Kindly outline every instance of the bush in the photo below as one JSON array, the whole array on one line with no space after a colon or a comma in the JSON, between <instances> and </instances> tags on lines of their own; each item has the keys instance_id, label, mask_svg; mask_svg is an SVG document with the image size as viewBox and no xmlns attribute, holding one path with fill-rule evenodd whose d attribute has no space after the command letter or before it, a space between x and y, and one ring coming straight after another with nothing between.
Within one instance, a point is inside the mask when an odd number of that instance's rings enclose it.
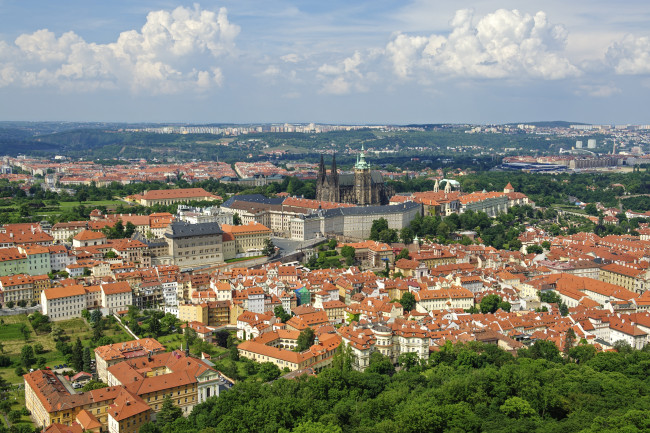
<instances>
[{"instance_id":1,"label":"bush","mask_svg":"<svg viewBox=\"0 0 650 433\"><path fill-rule=\"evenodd\" d=\"M22 415L20 410L13 410L9 412L8 417L8 418L11 423L15 423L19 421L20 421Z\"/></svg>"}]
</instances>

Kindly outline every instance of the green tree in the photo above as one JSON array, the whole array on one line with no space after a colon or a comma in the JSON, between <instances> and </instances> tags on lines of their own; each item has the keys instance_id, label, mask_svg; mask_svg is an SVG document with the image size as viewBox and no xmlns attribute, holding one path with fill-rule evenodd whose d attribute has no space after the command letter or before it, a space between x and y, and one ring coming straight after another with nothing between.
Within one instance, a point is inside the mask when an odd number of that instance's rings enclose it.
<instances>
[{"instance_id":1,"label":"green tree","mask_svg":"<svg viewBox=\"0 0 650 433\"><path fill-rule=\"evenodd\" d=\"M569 308L568 307L565 303L561 302L560 303L558 308L561 315L565 317L566 316L567 316L569 312Z\"/></svg>"},{"instance_id":2,"label":"green tree","mask_svg":"<svg viewBox=\"0 0 650 433\"><path fill-rule=\"evenodd\" d=\"M583 364L595 357L597 353L596 349L593 345L589 344L580 344L580 345L570 348L568 352L569 358L579 364Z\"/></svg>"},{"instance_id":3,"label":"green tree","mask_svg":"<svg viewBox=\"0 0 650 433\"><path fill-rule=\"evenodd\" d=\"M416 302L415 296L409 291L405 291L399 301L403 308L405 312L409 312L413 310L415 308Z\"/></svg>"},{"instance_id":4,"label":"green tree","mask_svg":"<svg viewBox=\"0 0 650 433\"><path fill-rule=\"evenodd\" d=\"M333 238L329 240L327 244L329 250L335 250L338 244L338 241L334 238Z\"/></svg>"},{"instance_id":5,"label":"green tree","mask_svg":"<svg viewBox=\"0 0 650 433\"><path fill-rule=\"evenodd\" d=\"M88 347L84 347L82 353L82 357L83 371L88 372L92 371L91 370L91 359L90 348Z\"/></svg>"},{"instance_id":6,"label":"green tree","mask_svg":"<svg viewBox=\"0 0 650 433\"><path fill-rule=\"evenodd\" d=\"M314 332L312 328L308 327L299 333L297 341L297 346L296 351L301 352L307 350L314 344L315 338Z\"/></svg>"},{"instance_id":7,"label":"green tree","mask_svg":"<svg viewBox=\"0 0 650 433\"><path fill-rule=\"evenodd\" d=\"M34 354L38 355L44 353L44 349L42 344L40 343L35 343L33 346L33 348Z\"/></svg>"},{"instance_id":8,"label":"green tree","mask_svg":"<svg viewBox=\"0 0 650 433\"><path fill-rule=\"evenodd\" d=\"M270 256L274 254L275 252L275 246L273 242L270 238L266 238L264 242L264 247L262 251L262 254L266 256Z\"/></svg>"},{"instance_id":9,"label":"green tree","mask_svg":"<svg viewBox=\"0 0 650 433\"><path fill-rule=\"evenodd\" d=\"M12 423L16 423L20 420L22 416L21 411L17 410L13 410L9 412L7 416L9 421Z\"/></svg>"},{"instance_id":10,"label":"green tree","mask_svg":"<svg viewBox=\"0 0 650 433\"><path fill-rule=\"evenodd\" d=\"M412 243L415 236L414 232L409 226L402 228L400 231L400 238L403 243L407 245Z\"/></svg>"},{"instance_id":11,"label":"green tree","mask_svg":"<svg viewBox=\"0 0 650 433\"><path fill-rule=\"evenodd\" d=\"M409 251L408 248L405 248L401 250L395 258L395 261L402 259L410 259Z\"/></svg>"},{"instance_id":12,"label":"green tree","mask_svg":"<svg viewBox=\"0 0 650 433\"><path fill-rule=\"evenodd\" d=\"M505 312L510 312L511 308L511 304L509 302L505 301L502 301L498 303L498 309L500 309Z\"/></svg>"},{"instance_id":13,"label":"green tree","mask_svg":"<svg viewBox=\"0 0 650 433\"><path fill-rule=\"evenodd\" d=\"M565 342L563 350L564 356L569 357L570 350L572 349L575 343L576 337L575 333L572 328L569 328L565 334Z\"/></svg>"},{"instance_id":14,"label":"green tree","mask_svg":"<svg viewBox=\"0 0 650 433\"><path fill-rule=\"evenodd\" d=\"M539 254L543 253L543 248L539 245L530 245L526 247L527 254Z\"/></svg>"},{"instance_id":15,"label":"green tree","mask_svg":"<svg viewBox=\"0 0 650 433\"><path fill-rule=\"evenodd\" d=\"M513 396L508 398L500 407L500 411L509 417L518 419L536 415L535 410L531 406L529 402L522 398L517 396Z\"/></svg>"},{"instance_id":16,"label":"green tree","mask_svg":"<svg viewBox=\"0 0 650 433\"><path fill-rule=\"evenodd\" d=\"M280 376L281 372L279 368L273 363L269 362L265 362L260 365L259 370L257 374L261 378L263 382L268 382L276 379Z\"/></svg>"},{"instance_id":17,"label":"green tree","mask_svg":"<svg viewBox=\"0 0 650 433\"><path fill-rule=\"evenodd\" d=\"M75 371L82 371L83 367L83 346L79 337L77 337L71 352L71 364Z\"/></svg>"},{"instance_id":18,"label":"green tree","mask_svg":"<svg viewBox=\"0 0 650 433\"><path fill-rule=\"evenodd\" d=\"M196 341L197 337L196 331L193 329L188 325L187 325L184 331L184 337L186 346L188 347L190 346Z\"/></svg>"},{"instance_id":19,"label":"green tree","mask_svg":"<svg viewBox=\"0 0 650 433\"><path fill-rule=\"evenodd\" d=\"M346 245L341 248L341 256L345 258L346 260L346 265L349 266L353 265L355 261L355 254L356 256L355 248L351 246Z\"/></svg>"},{"instance_id":20,"label":"green tree","mask_svg":"<svg viewBox=\"0 0 650 433\"><path fill-rule=\"evenodd\" d=\"M490 313L491 314L497 311L499 307L499 305L502 301L500 296L496 294L492 294L483 297L480 304L481 313L486 314Z\"/></svg>"},{"instance_id":21,"label":"green tree","mask_svg":"<svg viewBox=\"0 0 650 433\"><path fill-rule=\"evenodd\" d=\"M395 368L392 363L390 359L386 356L376 351L371 354L369 361L369 365L365 371L368 373L376 373L391 376L395 373Z\"/></svg>"},{"instance_id":22,"label":"green tree","mask_svg":"<svg viewBox=\"0 0 650 433\"><path fill-rule=\"evenodd\" d=\"M547 340L538 340L529 348L529 356L534 359L544 359L551 362L562 363L562 357L560 356L560 352L556 345L552 342Z\"/></svg>"},{"instance_id":23,"label":"green tree","mask_svg":"<svg viewBox=\"0 0 650 433\"><path fill-rule=\"evenodd\" d=\"M233 225L242 225L242 221L241 218L237 212L235 212L233 216Z\"/></svg>"},{"instance_id":24,"label":"green tree","mask_svg":"<svg viewBox=\"0 0 650 433\"><path fill-rule=\"evenodd\" d=\"M420 364L420 359L417 353L413 352L406 352L399 355L398 360L399 365L406 371L410 371L419 366Z\"/></svg>"},{"instance_id":25,"label":"green tree","mask_svg":"<svg viewBox=\"0 0 650 433\"><path fill-rule=\"evenodd\" d=\"M290 432L282 427L277 433L342 433L342 429L340 426L332 424L325 424L321 422L308 421L304 421L296 425Z\"/></svg>"},{"instance_id":26,"label":"green tree","mask_svg":"<svg viewBox=\"0 0 650 433\"><path fill-rule=\"evenodd\" d=\"M149 331L155 339L156 338L161 334L162 327L159 319L155 317L153 317L149 319Z\"/></svg>"},{"instance_id":27,"label":"green tree","mask_svg":"<svg viewBox=\"0 0 650 433\"><path fill-rule=\"evenodd\" d=\"M31 332L28 327L24 324L21 324L20 329L20 331L23 337L24 341L28 341L31 334Z\"/></svg>"},{"instance_id":28,"label":"green tree","mask_svg":"<svg viewBox=\"0 0 650 433\"><path fill-rule=\"evenodd\" d=\"M156 417L156 422L164 426L171 425L176 419L181 418L183 414L182 409L175 405L169 395L165 395L162 406Z\"/></svg>"},{"instance_id":29,"label":"green tree","mask_svg":"<svg viewBox=\"0 0 650 433\"><path fill-rule=\"evenodd\" d=\"M341 342L338 347L336 352L332 360L332 369L339 372L344 373L351 371L354 360L354 356L352 350L352 348L345 343Z\"/></svg>"},{"instance_id":30,"label":"green tree","mask_svg":"<svg viewBox=\"0 0 650 433\"><path fill-rule=\"evenodd\" d=\"M285 322L291 318L291 317L284 309L281 305L279 305L274 308L274 315L283 323L287 323Z\"/></svg>"},{"instance_id":31,"label":"green tree","mask_svg":"<svg viewBox=\"0 0 650 433\"><path fill-rule=\"evenodd\" d=\"M36 360L32 346L28 345L24 345L21 350L21 354L20 359L22 366L28 369L36 362Z\"/></svg>"},{"instance_id":32,"label":"green tree","mask_svg":"<svg viewBox=\"0 0 650 433\"><path fill-rule=\"evenodd\" d=\"M131 237L134 233L136 229L135 225L131 222L130 221L126 223L123 236L125 238L131 238Z\"/></svg>"},{"instance_id":33,"label":"green tree","mask_svg":"<svg viewBox=\"0 0 650 433\"><path fill-rule=\"evenodd\" d=\"M240 357L239 358L239 353L236 345L233 344L229 349L229 359L232 361L239 361Z\"/></svg>"},{"instance_id":34,"label":"green tree","mask_svg":"<svg viewBox=\"0 0 650 433\"><path fill-rule=\"evenodd\" d=\"M96 380L92 380L88 382L80 389L84 392L93 391L91 390L100 389L107 387L108 385L103 382Z\"/></svg>"},{"instance_id":35,"label":"green tree","mask_svg":"<svg viewBox=\"0 0 650 433\"><path fill-rule=\"evenodd\" d=\"M586 205L584 209L587 214L590 215L594 216L598 215L598 210L595 203L590 203Z\"/></svg>"},{"instance_id":36,"label":"green tree","mask_svg":"<svg viewBox=\"0 0 650 433\"><path fill-rule=\"evenodd\" d=\"M100 309L94 309L91 314L90 316L90 320L94 323L96 324L101 321L102 317L102 313Z\"/></svg>"},{"instance_id":37,"label":"green tree","mask_svg":"<svg viewBox=\"0 0 650 433\"><path fill-rule=\"evenodd\" d=\"M370 239L376 241L380 241L380 233L389 229L388 225L388 221L384 218L379 218L381 219L373 220L371 227L370 235Z\"/></svg>"}]
</instances>

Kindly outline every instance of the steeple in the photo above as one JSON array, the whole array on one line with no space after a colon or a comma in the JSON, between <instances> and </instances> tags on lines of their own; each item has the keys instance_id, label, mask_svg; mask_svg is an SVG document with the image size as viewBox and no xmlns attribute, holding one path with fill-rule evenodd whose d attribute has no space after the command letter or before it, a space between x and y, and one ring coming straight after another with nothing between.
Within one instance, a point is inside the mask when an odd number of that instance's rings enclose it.
<instances>
[{"instance_id":1,"label":"steeple","mask_svg":"<svg viewBox=\"0 0 650 433\"><path fill-rule=\"evenodd\" d=\"M326 176L324 160L323 154L321 154L319 167L318 171L317 180L324 180Z\"/></svg>"},{"instance_id":2,"label":"steeple","mask_svg":"<svg viewBox=\"0 0 650 433\"><path fill-rule=\"evenodd\" d=\"M366 170L370 168L369 164L365 161L365 149L363 143L362 145L361 153L360 153L357 159L357 163L355 165L355 169L360 170Z\"/></svg>"},{"instance_id":3,"label":"steeple","mask_svg":"<svg viewBox=\"0 0 650 433\"><path fill-rule=\"evenodd\" d=\"M331 165L330 183L331 187L329 200L335 202L339 202L340 200L339 177L336 163L335 154L333 154L332 167Z\"/></svg>"}]
</instances>

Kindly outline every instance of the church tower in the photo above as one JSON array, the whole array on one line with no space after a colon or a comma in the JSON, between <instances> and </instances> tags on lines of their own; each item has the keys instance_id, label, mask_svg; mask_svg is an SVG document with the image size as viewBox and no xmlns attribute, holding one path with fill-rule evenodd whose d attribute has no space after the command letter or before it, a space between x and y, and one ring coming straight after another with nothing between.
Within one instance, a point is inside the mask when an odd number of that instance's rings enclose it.
<instances>
[{"instance_id":1,"label":"church tower","mask_svg":"<svg viewBox=\"0 0 650 433\"><path fill-rule=\"evenodd\" d=\"M361 152L357 159L354 169L356 203L360 205L365 205L372 204L372 191L370 167L368 163L365 160L365 150L363 144L362 147Z\"/></svg>"},{"instance_id":2,"label":"church tower","mask_svg":"<svg viewBox=\"0 0 650 433\"><path fill-rule=\"evenodd\" d=\"M340 188L338 170L337 170L335 153L333 157L330 176L330 188L329 201L336 202L340 202Z\"/></svg>"},{"instance_id":3,"label":"church tower","mask_svg":"<svg viewBox=\"0 0 650 433\"><path fill-rule=\"evenodd\" d=\"M327 178L325 168L323 155L321 154L320 162L317 176L316 189L316 200L327 200L327 195L328 193L325 187L327 182L326 183Z\"/></svg>"}]
</instances>

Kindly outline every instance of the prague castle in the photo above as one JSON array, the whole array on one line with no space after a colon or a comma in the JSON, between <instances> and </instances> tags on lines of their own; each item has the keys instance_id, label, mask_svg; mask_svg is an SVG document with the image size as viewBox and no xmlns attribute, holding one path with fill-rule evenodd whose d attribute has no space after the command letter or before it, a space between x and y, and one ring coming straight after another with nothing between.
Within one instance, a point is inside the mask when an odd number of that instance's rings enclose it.
<instances>
[{"instance_id":1,"label":"prague castle","mask_svg":"<svg viewBox=\"0 0 650 433\"><path fill-rule=\"evenodd\" d=\"M363 147L354 167L354 173L339 175L337 170L335 156L333 158L330 176L327 175L322 154L317 178L316 195L316 200L363 205L373 205L388 204L389 200L393 193L390 187L384 184L383 177L379 171L371 171L370 166L365 159L365 153Z\"/></svg>"}]
</instances>

